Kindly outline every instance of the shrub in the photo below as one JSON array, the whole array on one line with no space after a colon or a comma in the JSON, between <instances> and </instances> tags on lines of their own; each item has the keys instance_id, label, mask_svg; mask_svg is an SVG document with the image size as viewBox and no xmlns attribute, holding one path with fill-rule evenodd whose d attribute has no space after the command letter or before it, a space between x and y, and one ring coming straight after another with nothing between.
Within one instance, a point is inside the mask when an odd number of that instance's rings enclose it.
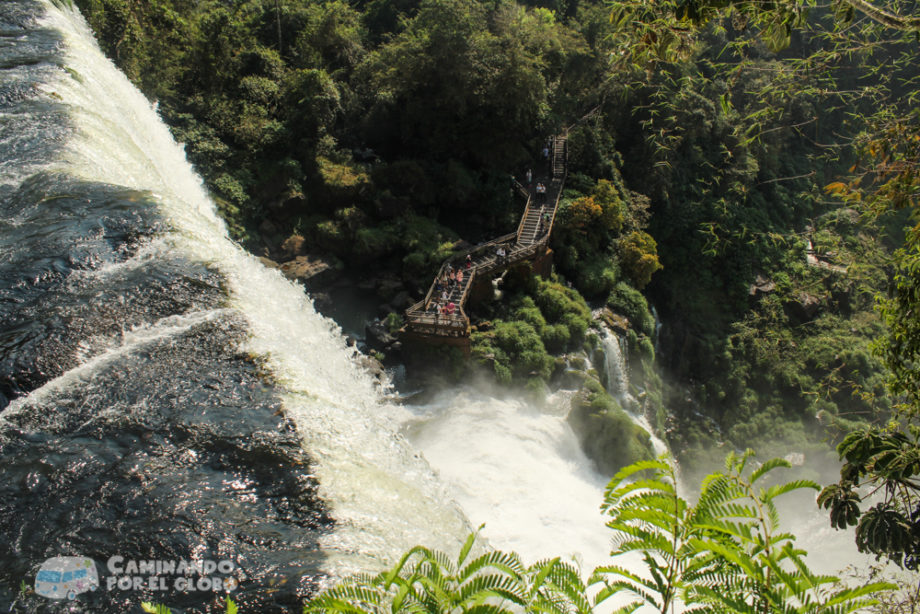
<instances>
[{"instance_id":1,"label":"shrub","mask_svg":"<svg viewBox=\"0 0 920 614\"><path fill-rule=\"evenodd\" d=\"M614 288L607 300L608 307L615 312L626 316L633 327L643 334L650 336L654 333L655 321L644 296L636 289L624 282L619 282Z\"/></svg>"},{"instance_id":2,"label":"shrub","mask_svg":"<svg viewBox=\"0 0 920 614\"><path fill-rule=\"evenodd\" d=\"M385 317L384 323L390 333L394 334L400 330L404 326L405 322L403 317L395 312L391 312Z\"/></svg>"},{"instance_id":3,"label":"shrub","mask_svg":"<svg viewBox=\"0 0 920 614\"><path fill-rule=\"evenodd\" d=\"M505 384L515 380L521 381L534 376L547 380L551 375L554 363L553 358L547 353L539 334L530 323L519 321L509 321L496 320L493 324L493 329L487 332L478 332L473 334L471 340L473 357L481 364L490 364L499 382Z\"/></svg>"},{"instance_id":4,"label":"shrub","mask_svg":"<svg viewBox=\"0 0 920 614\"><path fill-rule=\"evenodd\" d=\"M541 333L541 337L546 350L552 353L559 353L564 351L569 344L571 338L571 334L568 328L564 325L560 324L546 326Z\"/></svg>"}]
</instances>

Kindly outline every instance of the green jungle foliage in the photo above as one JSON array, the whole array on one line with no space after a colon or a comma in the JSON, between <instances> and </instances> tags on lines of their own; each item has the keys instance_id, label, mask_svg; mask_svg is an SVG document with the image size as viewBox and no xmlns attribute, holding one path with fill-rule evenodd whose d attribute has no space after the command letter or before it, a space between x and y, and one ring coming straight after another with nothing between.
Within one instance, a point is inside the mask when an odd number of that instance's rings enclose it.
<instances>
[{"instance_id":1,"label":"green jungle foliage","mask_svg":"<svg viewBox=\"0 0 920 614\"><path fill-rule=\"evenodd\" d=\"M584 298L627 318L631 375L688 471L709 467L722 448L761 447L804 454L809 468L837 443L847 471L826 500L838 526L860 522L855 487L876 482L899 494L860 528L860 544L872 552L893 552L901 563L916 546L920 524L912 431L920 412L920 318L920 253L916 39L920 26L912 3L836 0L827 7L811 0L770 3L710 0L354 0L75 0L106 52L152 100L207 182L234 235L254 251L271 254L294 232L305 238L310 250L336 257L354 270L396 274L420 296L441 261L456 250L514 229L520 212L508 178L533 167L545 138L568 127L570 172L553 240L558 281L527 284L510 278L504 304L484 306L473 338L475 359L499 380L542 391L558 365L551 356L580 348L591 319ZM893 468L884 463L897 440L906 451ZM656 306L664 325L658 337L650 303ZM449 371L459 377L465 366L452 359ZM861 432L859 446L847 437Z\"/></svg>"},{"instance_id":2,"label":"green jungle foliage","mask_svg":"<svg viewBox=\"0 0 920 614\"><path fill-rule=\"evenodd\" d=\"M840 100L829 106L818 75L804 82L781 58L730 27L711 28L685 44L681 58L653 66L615 62L625 44L604 3L581 0L556 5L448 0L358 2L289 0L198 1L77 0L105 50L152 99L207 181L236 235L254 250L272 250L293 232L304 237L310 250L336 256L353 269L396 273L421 295L442 260L466 241L476 242L514 229L520 206L511 195L508 174L533 166L544 136L569 125L570 174L552 242L557 271L585 297L628 317L634 330L651 345L655 325L640 291L646 286L666 325L660 344L669 388L649 387L677 415L671 437L680 454L696 454L718 443L746 444L752 432L760 443L789 440L790 449L815 444L852 422L864 419L883 368L867 347L878 331L869 298L883 282L870 267L859 278L805 270L804 240L853 270L880 265L890 249L873 230L827 222L828 202L822 186L836 179L845 161L826 163L818 146L855 121L846 115L860 104ZM494 322L477 336L478 359L489 358L498 381L550 378L553 354L581 345L583 316L537 318L517 304L509 314L474 313ZM748 293L758 274L775 283L778 290L756 303ZM820 302L819 314L805 322L794 304L802 297ZM796 40L786 54L796 58L820 43Z\"/></svg>"},{"instance_id":3,"label":"green jungle foliage","mask_svg":"<svg viewBox=\"0 0 920 614\"><path fill-rule=\"evenodd\" d=\"M472 353L474 361L490 370L500 383L525 382L533 378L548 382L553 373L555 362L551 355L582 347L591 321L591 312L584 300L578 292L556 281L543 280L524 271L505 281L506 294L503 300L483 306L482 311L485 316L493 318L479 324L472 336Z\"/></svg>"},{"instance_id":4,"label":"green jungle foliage","mask_svg":"<svg viewBox=\"0 0 920 614\"><path fill-rule=\"evenodd\" d=\"M516 553L497 551L474 552L475 533L469 537L455 560L443 553L419 546L405 553L395 566L376 575L365 574L348 579L315 597L304 609L305 613L358 612L478 612L495 614L515 612L587 612L613 599L624 604L613 611L628 614L643 605L663 614L671 613L678 602L698 612L746 613L781 612L793 613L820 612L849 613L878 603L875 595L894 588L891 584L868 583L850 589L841 586L835 577L815 574L805 562L806 553L794 546L795 536L780 531L775 499L799 489L817 489L817 485L807 481L768 484L767 474L789 463L776 459L751 467L750 454L727 457L724 472L711 474L703 481L698 503L692 504L677 494L674 464L664 459L639 462L623 469L611 480L601 508L613 533L612 563L594 569L586 583L578 568L555 557L526 566ZM643 563L626 568L618 563L624 555L639 555Z\"/></svg>"}]
</instances>

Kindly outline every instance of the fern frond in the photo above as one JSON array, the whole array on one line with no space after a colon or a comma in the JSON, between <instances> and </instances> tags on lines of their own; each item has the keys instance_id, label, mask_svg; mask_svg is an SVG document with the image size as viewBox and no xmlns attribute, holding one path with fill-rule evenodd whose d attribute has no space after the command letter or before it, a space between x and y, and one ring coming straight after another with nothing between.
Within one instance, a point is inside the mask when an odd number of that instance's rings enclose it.
<instances>
[{"instance_id":1,"label":"fern frond","mask_svg":"<svg viewBox=\"0 0 920 614\"><path fill-rule=\"evenodd\" d=\"M492 568L514 577L519 578L525 573L526 569L517 554L494 550L479 556L471 561L458 571L457 578L461 583L466 581L469 577L482 570L488 568Z\"/></svg>"},{"instance_id":2,"label":"fern frond","mask_svg":"<svg viewBox=\"0 0 920 614\"><path fill-rule=\"evenodd\" d=\"M804 479L800 479L780 484L774 485L762 491L761 497L765 499L770 500L793 491L804 489L808 489L820 491L821 487L815 481Z\"/></svg>"},{"instance_id":3,"label":"fern frond","mask_svg":"<svg viewBox=\"0 0 920 614\"><path fill-rule=\"evenodd\" d=\"M771 471L777 468L790 468L791 464L788 460L781 458L773 458L762 463L758 468L753 471L748 479L749 483L753 485L755 483ZM740 475L741 471L738 472Z\"/></svg>"}]
</instances>

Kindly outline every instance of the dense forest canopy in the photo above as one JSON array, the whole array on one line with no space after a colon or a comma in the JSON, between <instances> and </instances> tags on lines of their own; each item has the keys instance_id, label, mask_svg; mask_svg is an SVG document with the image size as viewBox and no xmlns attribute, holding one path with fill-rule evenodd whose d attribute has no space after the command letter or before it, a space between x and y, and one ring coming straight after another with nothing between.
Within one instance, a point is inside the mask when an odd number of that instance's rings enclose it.
<instances>
[{"instance_id":1,"label":"dense forest canopy","mask_svg":"<svg viewBox=\"0 0 920 614\"><path fill-rule=\"evenodd\" d=\"M286 238L302 236L310 249L359 272L372 263L376 275L394 275L418 297L441 261L462 239L474 243L512 229L518 214L508 178L532 166L547 135L569 130L569 174L554 245L557 280L508 280L509 300L480 314L489 324L474 335L474 358L499 380L539 391L554 375L553 355L590 344L588 300L626 317L633 379L645 407L690 472L724 456L725 449L754 447L803 454L813 475L838 442L847 462L842 481L823 496L839 527L860 521L856 485L879 478L889 496L861 519L862 546L913 565L920 542L915 481L920 462L914 426L920 407L920 317L920 233L916 226L918 130L916 12L913 3L684 1L354 0L149 0L76 0L107 52L151 99L206 180L235 236L253 251L280 259ZM585 421L618 420L616 403L589 380L580 395ZM664 324L658 337L651 304Z\"/></svg>"}]
</instances>

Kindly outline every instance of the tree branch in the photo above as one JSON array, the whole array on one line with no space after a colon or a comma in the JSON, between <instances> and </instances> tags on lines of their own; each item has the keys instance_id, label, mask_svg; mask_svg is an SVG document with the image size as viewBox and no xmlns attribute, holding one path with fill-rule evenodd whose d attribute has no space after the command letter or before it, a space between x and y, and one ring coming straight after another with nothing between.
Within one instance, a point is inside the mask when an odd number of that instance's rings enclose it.
<instances>
[{"instance_id":1,"label":"tree branch","mask_svg":"<svg viewBox=\"0 0 920 614\"><path fill-rule=\"evenodd\" d=\"M908 31L920 30L920 18L916 17L908 17L902 16L879 7L866 0L846 0L848 4L868 17L877 22L888 27Z\"/></svg>"}]
</instances>

